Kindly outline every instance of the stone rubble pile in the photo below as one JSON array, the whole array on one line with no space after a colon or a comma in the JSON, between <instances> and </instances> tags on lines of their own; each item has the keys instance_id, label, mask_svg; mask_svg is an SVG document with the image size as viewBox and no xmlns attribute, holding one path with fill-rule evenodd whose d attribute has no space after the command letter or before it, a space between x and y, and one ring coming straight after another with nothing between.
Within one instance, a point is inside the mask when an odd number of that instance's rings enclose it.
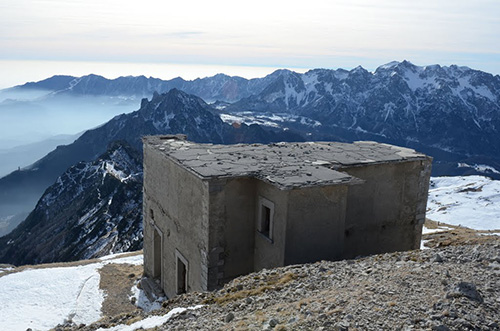
<instances>
[{"instance_id":1,"label":"stone rubble pile","mask_svg":"<svg viewBox=\"0 0 500 331\"><path fill-rule=\"evenodd\" d=\"M249 329L298 330L379 330L390 329L413 330L500 330L500 238L489 243L478 245L468 245L376 255L359 259L335 262L322 261L312 264L290 266L253 273L234 280L218 291L210 293L190 293L165 302L163 308L153 314L164 314L174 307L186 307L201 304L206 305L198 310L191 310L174 317L157 329L164 330L245 330ZM101 325L97 324L82 329L94 330Z\"/></svg>"}]
</instances>

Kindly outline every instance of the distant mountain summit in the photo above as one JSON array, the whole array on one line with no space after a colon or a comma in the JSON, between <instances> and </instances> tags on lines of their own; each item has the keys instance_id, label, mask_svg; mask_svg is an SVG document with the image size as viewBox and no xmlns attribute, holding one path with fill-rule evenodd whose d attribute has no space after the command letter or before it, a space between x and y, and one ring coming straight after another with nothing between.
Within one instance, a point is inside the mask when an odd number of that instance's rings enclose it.
<instances>
[{"instance_id":1,"label":"distant mountain summit","mask_svg":"<svg viewBox=\"0 0 500 331\"><path fill-rule=\"evenodd\" d=\"M66 89L75 78L76 77L65 75L56 75L49 78L36 82L29 82L23 85L18 86L13 89L36 89L56 91Z\"/></svg>"}]
</instances>

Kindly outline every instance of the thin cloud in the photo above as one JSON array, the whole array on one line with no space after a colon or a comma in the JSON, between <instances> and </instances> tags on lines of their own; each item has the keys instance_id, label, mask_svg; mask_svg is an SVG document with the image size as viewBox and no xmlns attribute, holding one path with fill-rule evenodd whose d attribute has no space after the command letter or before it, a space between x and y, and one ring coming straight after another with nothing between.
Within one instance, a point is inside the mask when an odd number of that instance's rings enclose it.
<instances>
[{"instance_id":1,"label":"thin cloud","mask_svg":"<svg viewBox=\"0 0 500 331\"><path fill-rule=\"evenodd\" d=\"M4 0L0 6L0 58L18 59L23 58L37 59L50 58L55 60L148 61L207 61L220 64L243 63L254 65L297 65L310 67L330 65L350 65L349 56L369 62L389 59L422 59L422 63L435 63L442 59L444 54L451 59L471 59L477 54L477 59L485 58L489 54L499 54L500 50L500 2L489 0L466 1L462 0L422 0L417 2L406 0L345 0L331 1L311 0L306 3L297 0L281 1L256 0L251 3L240 4L227 0L202 1L188 0L173 4L160 1L144 0L140 2L121 0L77 0L73 1L53 0ZM486 62L493 72L500 72L500 66L492 66L490 60Z\"/></svg>"}]
</instances>

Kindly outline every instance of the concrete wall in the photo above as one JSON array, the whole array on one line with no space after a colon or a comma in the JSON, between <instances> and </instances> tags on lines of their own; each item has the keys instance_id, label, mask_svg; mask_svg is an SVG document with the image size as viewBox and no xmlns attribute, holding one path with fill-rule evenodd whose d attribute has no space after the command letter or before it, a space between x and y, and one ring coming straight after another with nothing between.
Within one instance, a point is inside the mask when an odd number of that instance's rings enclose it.
<instances>
[{"instance_id":1,"label":"concrete wall","mask_svg":"<svg viewBox=\"0 0 500 331\"><path fill-rule=\"evenodd\" d=\"M287 199L288 191L282 191L271 185L256 179L246 178L211 180L209 185L210 197L210 232L209 267L209 288L213 289L235 277L265 268L270 268L284 265L284 252L286 231ZM259 201L260 196L274 203L273 224L273 236L272 240L260 233L257 228Z\"/></svg>"},{"instance_id":2,"label":"concrete wall","mask_svg":"<svg viewBox=\"0 0 500 331\"><path fill-rule=\"evenodd\" d=\"M266 268L271 268L285 265L285 248L288 205L288 191L282 191L275 187L267 183L261 181L257 181L256 192L256 201L261 197L268 200L274 204L274 208L272 228L272 241L267 237L258 231L254 231L255 244L254 257L254 270L257 271ZM257 212L258 205L254 208Z\"/></svg>"},{"instance_id":3,"label":"concrete wall","mask_svg":"<svg viewBox=\"0 0 500 331\"><path fill-rule=\"evenodd\" d=\"M286 236L285 265L311 262L321 260L336 260L342 257L344 242L344 227L346 207L347 186L343 185L336 186L315 187L296 189L290 191L288 197L288 214Z\"/></svg>"},{"instance_id":4,"label":"concrete wall","mask_svg":"<svg viewBox=\"0 0 500 331\"><path fill-rule=\"evenodd\" d=\"M345 232L345 239L344 258L350 258L360 255L364 255L395 251L415 249L419 247L422 226L425 216L425 210L430 172L430 159L423 161L416 161L360 166L340 170L366 181L361 185L350 186L348 190Z\"/></svg>"},{"instance_id":5,"label":"concrete wall","mask_svg":"<svg viewBox=\"0 0 500 331\"><path fill-rule=\"evenodd\" d=\"M209 265L209 288L213 289L231 279L240 275L247 274L253 271L254 249L255 215L256 180L247 178L235 178L231 179L210 180L209 184L210 200L210 242Z\"/></svg>"},{"instance_id":6,"label":"concrete wall","mask_svg":"<svg viewBox=\"0 0 500 331\"><path fill-rule=\"evenodd\" d=\"M144 224L144 266L146 275L153 275L153 249L152 244L153 226L157 227L161 233L162 239L162 267L161 284L168 297L176 295L177 289L176 250L188 261L187 286L187 291L198 291L207 290L208 276L208 199L209 194L208 184L167 158L163 153L153 150L145 144L144 149L144 209L145 213ZM154 216L154 220L150 214L150 210Z\"/></svg>"}]
</instances>

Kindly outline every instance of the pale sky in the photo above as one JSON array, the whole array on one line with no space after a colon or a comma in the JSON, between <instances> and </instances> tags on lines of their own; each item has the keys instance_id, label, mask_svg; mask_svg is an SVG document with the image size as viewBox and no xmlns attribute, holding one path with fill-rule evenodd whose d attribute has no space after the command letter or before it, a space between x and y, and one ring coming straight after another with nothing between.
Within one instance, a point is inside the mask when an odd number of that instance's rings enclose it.
<instances>
[{"instance_id":1,"label":"pale sky","mask_svg":"<svg viewBox=\"0 0 500 331\"><path fill-rule=\"evenodd\" d=\"M417 65L439 64L446 65L454 64L463 65L500 75L500 0L422 0L418 1L396 0L369 0L247 1L197 1L193 0L171 1L142 0L138 1L116 0L2 0L0 4L0 87L5 87L3 81L18 79L40 79L35 75L69 74L80 75L91 72L109 76L136 74L144 68L145 74L169 79L191 67L187 78L193 78L193 68L212 68L213 73L222 72L250 77L258 77L277 68L296 68L300 71L310 68L352 68L360 64L370 71L389 61L406 59ZM200 77L212 74L212 70L200 70Z\"/></svg>"}]
</instances>

